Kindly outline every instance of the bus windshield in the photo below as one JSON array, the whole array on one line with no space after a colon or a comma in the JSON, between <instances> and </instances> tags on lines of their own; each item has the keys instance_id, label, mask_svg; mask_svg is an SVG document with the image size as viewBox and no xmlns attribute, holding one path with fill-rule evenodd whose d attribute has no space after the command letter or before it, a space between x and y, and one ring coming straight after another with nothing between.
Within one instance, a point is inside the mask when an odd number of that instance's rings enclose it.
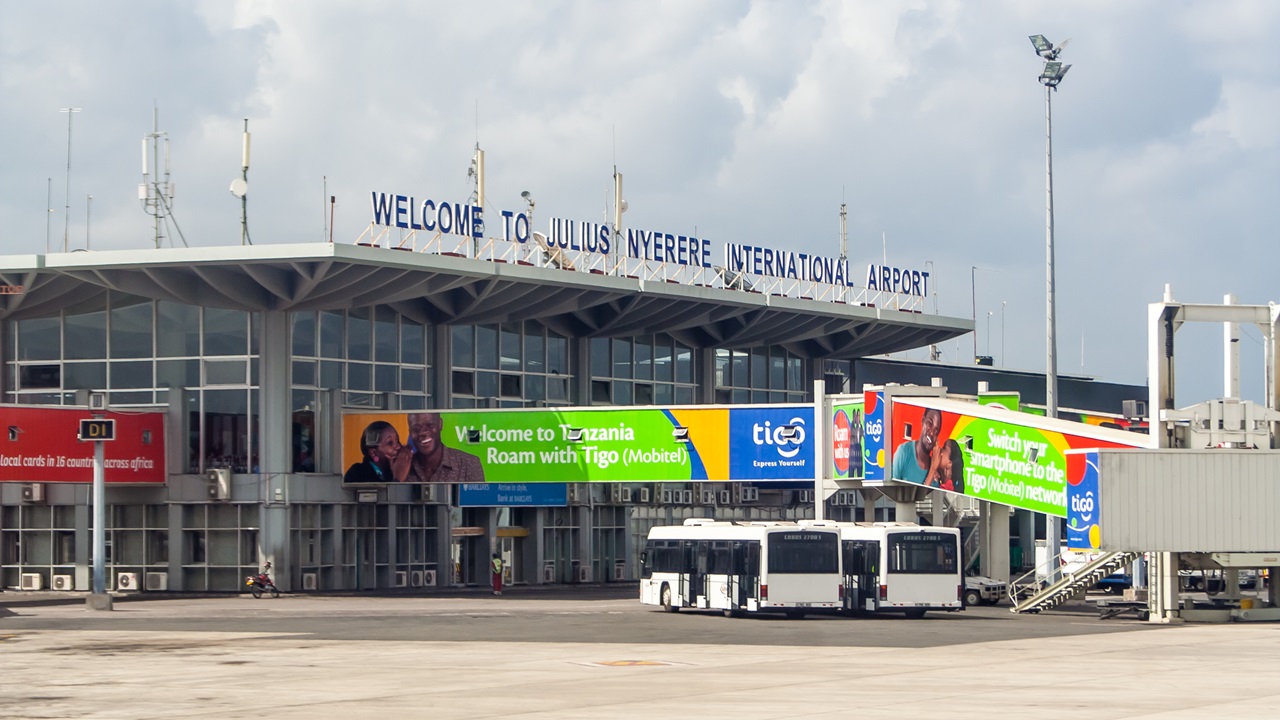
<instances>
[{"instance_id":1,"label":"bus windshield","mask_svg":"<svg viewBox=\"0 0 1280 720\"><path fill-rule=\"evenodd\" d=\"M954 536L946 534L922 532L920 533L898 533L889 535L888 562L888 573L933 574L957 574L957 542Z\"/></svg>"},{"instance_id":2,"label":"bus windshield","mask_svg":"<svg viewBox=\"0 0 1280 720\"><path fill-rule=\"evenodd\" d=\"M768 537L768 572L773 573L797 574L838 573L839 539L834 533L792 532L771 533Z\"/></svg>"}]
</instances>

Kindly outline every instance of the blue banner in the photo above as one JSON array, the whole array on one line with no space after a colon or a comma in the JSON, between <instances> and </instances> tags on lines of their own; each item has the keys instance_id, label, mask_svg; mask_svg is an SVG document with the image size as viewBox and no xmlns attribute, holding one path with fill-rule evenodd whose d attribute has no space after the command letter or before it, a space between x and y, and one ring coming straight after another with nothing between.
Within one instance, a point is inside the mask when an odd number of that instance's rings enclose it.
<instances>
[{"instance_id":1,"label":"blue banner","mask_svg":"<svg viewBox=\"0 0 1280 720\"><path fill-rule=\"evenodd\" d=\"M813 408L809 406L785 406L774 408L734 408L729 411L729 446L730 475L733 480L812 480L814 476Z\"/></svg>"},{"instance_id":2,"label":"blue banner","mask_svg":"<svg viewBox=\"0 0 1280 720\"><path fill-rule=\"evenodd\" d=\"M567 505L567 483L522 483L518 484L496 483L480 483L478 484L461 484L459 492L459 505L465 507L554 507Z\"/></svg>"},{"instance_id":3,"label":"blue banner","mask_svg":"<svg viewBox=\"0 0 1280 720\"><path fill-rule=\"evenodd\" d=\"M886 451L887 435L885 423L885 399L882 391L867 391L864 396L864 415L862 444L864 479L871 481L882 481L886 479Z\"/></svg>"},{"instance_id":4,"label":"blue banner","mask_svg":"<svg viewBox=\"0 0 1280 720\"><path fill-rule=\"evenodd\" d=\"M1067 505L1067 549L1075 551L1095 551L1100 549L1099 457L1097 451L1082 452L1084 463L1074 463L1068 460Z\"/></svg>"}]
</instances>

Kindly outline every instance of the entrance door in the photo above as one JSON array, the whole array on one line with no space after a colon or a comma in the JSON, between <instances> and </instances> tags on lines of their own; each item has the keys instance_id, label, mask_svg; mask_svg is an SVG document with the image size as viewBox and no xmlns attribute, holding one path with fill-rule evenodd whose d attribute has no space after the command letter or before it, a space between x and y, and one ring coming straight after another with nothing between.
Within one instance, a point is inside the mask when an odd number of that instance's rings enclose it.
<instances>
[{"instance_id":1,"label":"entrance door","mask_svg":"<svg viewBox=\"0 0 1280 720\"><path fill-rule=\"evenodd\" d=\"M687 600L689 604L696 607L697 597L706 595L706 577L710 542L691 542L693 557L692 568L690 576L689 596Z\"/></svg>"}]
</instances>

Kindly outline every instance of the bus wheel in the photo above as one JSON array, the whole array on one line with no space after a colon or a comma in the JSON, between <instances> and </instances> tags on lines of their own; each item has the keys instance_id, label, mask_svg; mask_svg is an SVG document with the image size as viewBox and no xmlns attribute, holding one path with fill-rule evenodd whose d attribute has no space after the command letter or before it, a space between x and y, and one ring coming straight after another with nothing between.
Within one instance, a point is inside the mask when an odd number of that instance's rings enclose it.
<instances>
[{"instance_id":1,"label":"bus wheel","mask_svg":"<svg viewBox=\"0 0 1280 720\"><path fill-rule=\"evenodd\" d=\"M737 618L742 616L742 612L739 610L729 609L727 608L722 611L725 618Z\"/></svg>"},{"instance_id":2,"label":"bus wheel","mask_svg":"<svg viewBox=\"0 0 1280 720\"><path fill-rule=\"evenodd\" d=\"M925 617L926 612L924 609L914 608L905 610L905 616L910 619L921 619Z\"/></svg>"},{"instance_id":3,"label":"bus wheel","mask_svg":"<svg viewBox=\"0 0 1280 720\"><path fill-rule=\"evenodd\" d=\"M963 598L965 606L976 606L982 603L982 597L978 590L973 589L969 589L965 591Z\"/></svg>"},{"instance_id":4,"label":"bus wheel","mask_svg":"<svg viewBox=\"0 0 1280 720\"><path fill-rule=\"evenodd\" d=\"M672 602L671 591L669 585L663 584L660 593L662 608L667 612L675 612L679 610L678 606L673 606Z\"/></svg>"}]
</instances>

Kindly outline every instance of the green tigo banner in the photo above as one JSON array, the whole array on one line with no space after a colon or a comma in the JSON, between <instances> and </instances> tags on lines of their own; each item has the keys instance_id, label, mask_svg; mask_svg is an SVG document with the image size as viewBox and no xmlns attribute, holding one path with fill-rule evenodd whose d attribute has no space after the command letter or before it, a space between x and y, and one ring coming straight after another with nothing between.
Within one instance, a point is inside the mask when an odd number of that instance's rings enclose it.
<instances>
[{"instance_id":1,"label":"green tigo banner","mask_svg":"<svg viewBox=\"0 0 1280 720\"><path fill-rule=\"evenodd\" d=\"M343 415L343 452L346 482L430 482L475 483L778 480L813 480L814 449L809 430L813 427L813 407L806 405L767 406L439 411L385 413L350 413Z\"/></svg>"}]
</instances>

